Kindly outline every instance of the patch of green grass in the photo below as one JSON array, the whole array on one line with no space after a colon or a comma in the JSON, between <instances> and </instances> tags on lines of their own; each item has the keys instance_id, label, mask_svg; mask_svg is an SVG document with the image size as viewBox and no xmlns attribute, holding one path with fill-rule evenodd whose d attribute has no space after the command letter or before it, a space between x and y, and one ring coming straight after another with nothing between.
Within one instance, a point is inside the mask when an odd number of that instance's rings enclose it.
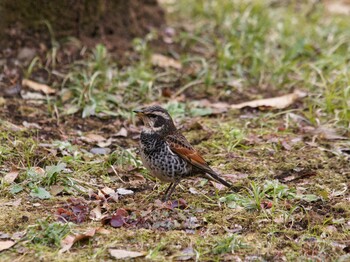
<instances>
[{"instance_id":1,"label":"patch of green grass","mask_svg":"<svg viewBox=\"0 0 350 262\"><path fill-rule=\"evenodd\" d=\"M238 250L244 248L248 248L249 246L245 243L241 236L235 234L233 235L228 237L222 240L220 240L218 244L214 247L213 252L215 254L229 253L233 253Z\"/></svg>"},{"instance_id":2,"label":"patch of green grass","mask_svg":"<svg viewBox=\"0 0 350 262\"><path fill-rule=\"evenodd\" d=\"M53 222L51 223L47 220L38 220L37 224L29 227L28 229L26 238L33 244L38 244L46 246L53 246L57 248L60 247L61 241L64 237L68 235L71 231L72 224L68 223Z\"/></svg>"},{"instance_id":3,"label":"patch of green grass","mask_svg":"<svg viewBox=\"0 0 350 262\"><path fill-rule=\"evenodd\" d=\"M117 61L111 60L105 46L101 45L97 45L90 55L87 60L78 61L72 65L70 71L65 78L62 84L62 102L65 108L65 114L72 114L81 111L83 117L87 117L95 115L101 116L106 115L130 117L130 114L126 113L133 107L136 107L136 103L150 101L154 96L154 91L155 74L150 65L148 55L148 40L143 40L135 41L135 50L140 53L140 61L127 68L119 69Z\"/></svg>"},{"instance_id":4,"label":"patch of green grass","mask_svg":"<svg viewBox=\"0 0 350 262\"><path fill-rule=\"evenodd\" d=\"M15 194L19 193L26 188L30 190L30 195L35 198L44 199L49 199L51 196L47 189L51 186L61 181L67 185L67 178L64 176L59 176L67 165L64 163L59 163L56 165L46 166L45 170L39 167L32 167L27 169L20 183L14 183L8 188L10 193L14 195Z\"/></svg>"},{"instance_id":5,"label":"patch of green grass","mask_svg":"<svg viewBox=\"0 0 350 262\"><path fill-rule=\"evenodd\" d=\"M330 122L342 126L349 126L349 70L350 53L347 43L350 39L347 25L349 19L345 16L336 16L328 15L322 5L311 1L283 3L277 5L272 1L206 1L199 0L190 2L184 1L177 1L172 6L176 11L176 15L184 17L191 17L193 25L190 31L180 36L180 42L189 49L200 46L207 55L201 58L204 62L207 73L203 75L199 74L196 78L204 81L210 73L213 85L223 82L227 93L233 95L237 92L253 87L263 93L267 90L284 93L296 88L302 88L310 93L309 106L309 118ZM196 65L203 69L203 62ZM229 84L234 80L235 85Z\"/></svg>"},{"instance_id":6,"label":"patch of green grass","mask_svg":"<svg viewBox=\"0 0 350 262\"><path fill-rule=\"evenodd\" d=\"M291 189L287 186L280 183L276 180L272 181L267 180L262 184L258 184L253 181L250 184L242 193L234 193L220 199L221 202L226 202L230 208L244 207L245 209L253 211L261 211L265 208L270 208L274 205L278 205L279 200L287 199L302 200L310 202L318 200L319 198L318 196L311 194L297 194L295 189ZM270 207L264 207L266 201L271 201Z\"/></svg>"}]
</instances>

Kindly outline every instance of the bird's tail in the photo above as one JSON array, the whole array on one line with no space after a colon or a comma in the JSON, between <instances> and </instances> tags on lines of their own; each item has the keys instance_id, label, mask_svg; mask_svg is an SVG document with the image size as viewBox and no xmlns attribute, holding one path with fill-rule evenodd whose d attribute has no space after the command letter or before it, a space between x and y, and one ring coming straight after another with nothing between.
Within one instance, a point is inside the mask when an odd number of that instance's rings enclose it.
<instances>
[{"instance_id":1,"label":"bird's tail","mask_svg":"<svg viewBox=\"0 0 350 262\"><path fill-rule=\"evenodd\" d=\"M207 171L204 176L208 179L215 182L220 183L225 186L229 188L232 188L232 184L230 184L230 183L226 181L222 178L214 171L211 169Z\"/></svg>"}]
</instances>

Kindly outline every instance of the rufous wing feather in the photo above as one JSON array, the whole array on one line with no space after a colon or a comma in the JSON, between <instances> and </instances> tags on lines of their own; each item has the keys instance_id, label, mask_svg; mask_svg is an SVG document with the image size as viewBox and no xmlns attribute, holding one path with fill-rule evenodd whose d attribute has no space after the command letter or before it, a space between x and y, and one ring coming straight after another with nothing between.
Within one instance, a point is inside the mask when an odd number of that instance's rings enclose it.
<instances>
[{"instance_id":1,"label":"rufous wing feather","mask_svg":"<svg viewBox=\"0 0 350 262\"><path fill-rule=\"evenodd\" d=\"M221 178L219 176L216 172L211 169L207 163L203 158L190 144L183 135L179 134L175 135L177 136L168 136L166 140L171 150L190 163L207 174L209 175L206 177L217 182L219 182L228 187L229 187L233 186Z\"/></svg>"}]
</instances>

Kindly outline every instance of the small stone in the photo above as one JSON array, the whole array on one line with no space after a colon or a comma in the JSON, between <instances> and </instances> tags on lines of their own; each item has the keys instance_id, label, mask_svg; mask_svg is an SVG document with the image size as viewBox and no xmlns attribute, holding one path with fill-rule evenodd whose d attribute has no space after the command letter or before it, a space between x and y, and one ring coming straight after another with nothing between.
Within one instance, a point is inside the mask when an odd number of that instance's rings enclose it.
<instances>
[{"instance_id":1,"label":"small stone","mask_svg":"<svg viewBox=\"0 0 350 262\"><path fill-rule=\"evenodd\" d=\"M36 54L36 50L32 48L25 47L21 49L20 49L18 54L17 57L19 60L24 61L30 61L34 58Z\"/></svg>"},{"instance_id":2,"label":"small stone","mask_svg":"<svg viewBox=\"0 0 350 262\"><path fill-rule=\"evenodd\" d=\"M110 153L111 153L111 149L107 148L92 148L90 151L90 153L100 155L106 155Z\"/></svg>"}]
</instances>

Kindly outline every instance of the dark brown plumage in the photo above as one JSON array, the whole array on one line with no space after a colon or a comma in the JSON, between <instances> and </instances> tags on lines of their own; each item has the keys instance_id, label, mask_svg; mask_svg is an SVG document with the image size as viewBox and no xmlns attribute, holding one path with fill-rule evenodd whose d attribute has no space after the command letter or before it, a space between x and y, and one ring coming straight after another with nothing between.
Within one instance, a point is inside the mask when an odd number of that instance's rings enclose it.
<instances>
[{"instance_id":1,"label":"dark brown plumage","mask_svg":"<svg viewBox=\"0 0 350 262\"><path fill-rule=\"evenodd\" d=\"M164 200L167 200L173 192L176 186L182 179L193 176L200 175L213 181L220 183L228 187L232 185L220 177L216 172L212 170L203 158L193 147L181 133L177 130L171 117L166 110L159 106L150 106L135 111L144 123L144 127L141 133L140 140L140 145L142 162L152 175L164 182L171 183L165 193Z\"/></svg>"}]
</instances>

